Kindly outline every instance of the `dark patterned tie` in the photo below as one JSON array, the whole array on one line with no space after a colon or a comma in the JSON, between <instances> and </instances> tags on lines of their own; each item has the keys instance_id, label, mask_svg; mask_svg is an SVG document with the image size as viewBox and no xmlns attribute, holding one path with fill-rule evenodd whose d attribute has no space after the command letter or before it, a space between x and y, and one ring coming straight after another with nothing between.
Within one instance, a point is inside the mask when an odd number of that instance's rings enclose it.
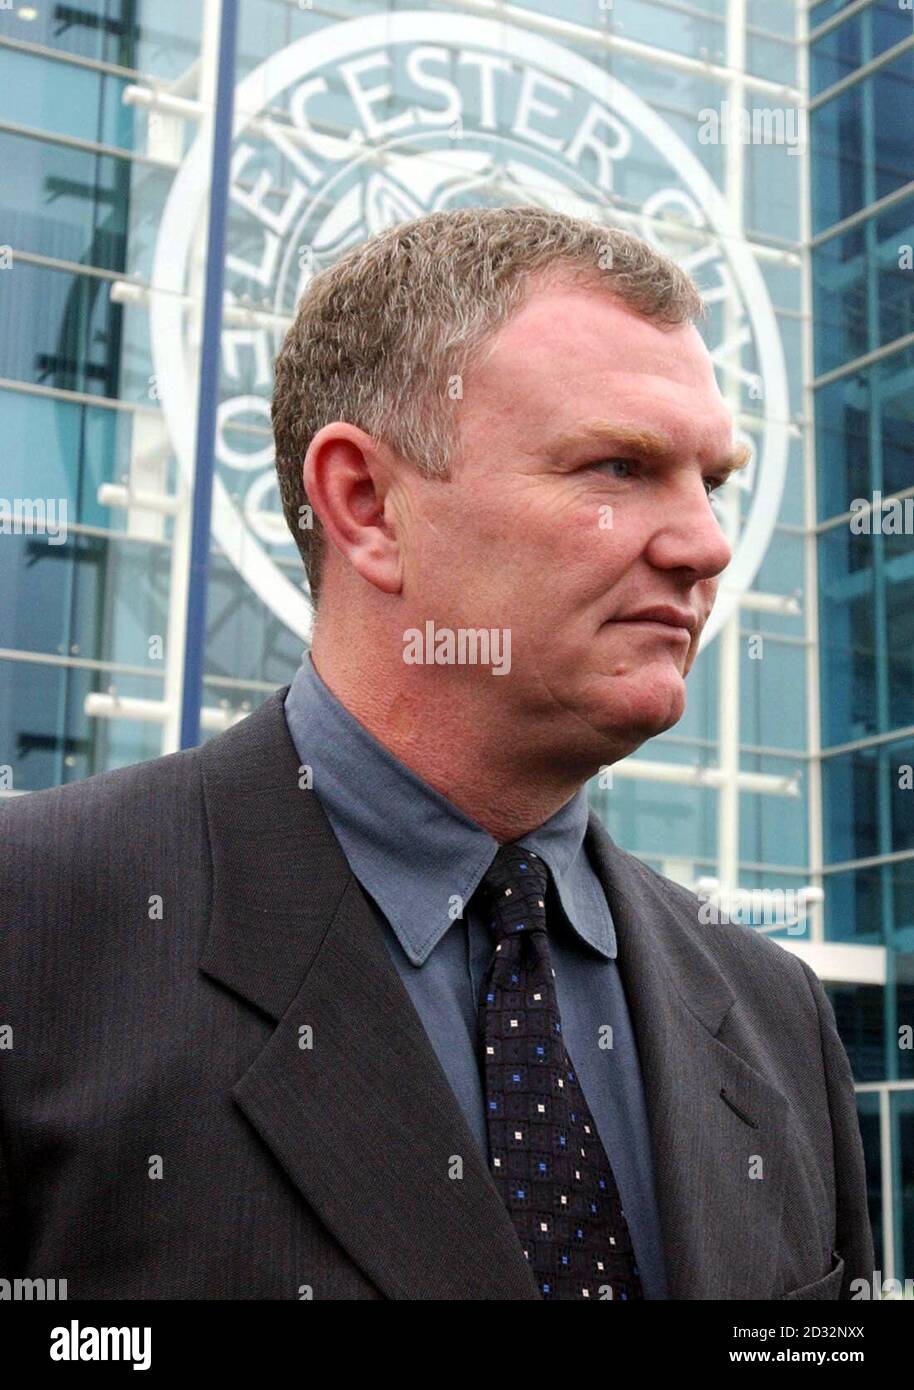
<instances>
[{"instance_id":1,"label":"dark patterned tie","mask_svg":"<svg viewBox=\"0 0 914 1390\"><path fill-rule=\"evenodd\" d=\"M643 1294L632 1245L613 1174L563 1042L547 935L545 906L550 872L542 859L514 843L500 848L479 889L484 912L497 944L483 988L478 1017L478 1034L493 1176L511 1216L544 1299L643 1299Z\"/></svg>"}]
</instances>

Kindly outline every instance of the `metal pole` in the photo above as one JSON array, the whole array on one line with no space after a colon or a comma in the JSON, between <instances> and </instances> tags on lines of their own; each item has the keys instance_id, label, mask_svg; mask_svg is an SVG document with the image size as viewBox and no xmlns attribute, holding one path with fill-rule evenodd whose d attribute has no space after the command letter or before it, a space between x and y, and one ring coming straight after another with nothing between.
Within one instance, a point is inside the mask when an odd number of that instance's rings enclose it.
<instances>
[{"instance_id":1,"label":"metal pole","mask_svg":"<svg viewBox=\"0 0 914 1390\"><path fill-rule=\"evenodd\" d=\"M185 637L180 742L182 749L199 743L205 644L215 432L219 380L225 247L235 74L238 0L221 0L219 54L214 115L203 328L200 367L186 632Z\"/></svg>"}]
</instances>

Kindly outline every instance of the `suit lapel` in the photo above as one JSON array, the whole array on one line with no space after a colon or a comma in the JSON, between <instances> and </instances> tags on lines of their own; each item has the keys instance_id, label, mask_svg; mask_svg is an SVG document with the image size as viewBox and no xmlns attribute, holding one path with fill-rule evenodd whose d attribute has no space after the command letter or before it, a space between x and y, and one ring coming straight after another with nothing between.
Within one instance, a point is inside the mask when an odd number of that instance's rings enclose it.
<instances>
[{"instance_id":1,"label":"suit lapel","mask_svg":"<svg viewBox=\"0 0 914 1390\"><path fill-rule=\"evenodd\" d=\"M671 1299L770 1299L775 1277L784 1188L784 1135L789 1122L787 1098L717 1037L735 999L705 942L716 927L699 925L696 900L676 902L677 893L634 857L620 850L591 812L587 842L591 860L607 895L618 933L618 962L639 1054L654 1161L656 1190Z\"/></svg>"},{"instance_id":2,"label":"suit lapel","mask_svg":"<svg viewBox=\"0 0 914 1390\"><path fill-rule=\"evenodd\" d=\"M377 922L316 797L299 786L298 760L285 723L282 689L244 722L204 747L201 755L213 868L212 919L201 970L272 1017L278 1027L233 1089L234 1098L316 1214L380 1291L393 1299L540 1299L513 1225L378 929Z\"/></svg>"},{"instance_id":3,"label":"suit lapel","mask_svg":"<svg viewBox=\"0 0 914 1390\"><path fill-rule=\"evenodd\" d=\"M284 719L282 689L250 717L203 748L201 758L213 870L212 919L200 969L269 1016L278 1026L234 1088L234 1098L313 1210L382 1293L394 1299L539 1299L506 1209L378 930L378 924L316 797L299 786L298 760ZM765 1299L773 1286L783 1199L786 1098L717 1037L735 999L706 946L693 908L635 858L618 848L592 812L586 836L590 857L610 904L619 937L619 964L641 1063L670 1296L675 1299Z\"/></svg>"}]
</instances>

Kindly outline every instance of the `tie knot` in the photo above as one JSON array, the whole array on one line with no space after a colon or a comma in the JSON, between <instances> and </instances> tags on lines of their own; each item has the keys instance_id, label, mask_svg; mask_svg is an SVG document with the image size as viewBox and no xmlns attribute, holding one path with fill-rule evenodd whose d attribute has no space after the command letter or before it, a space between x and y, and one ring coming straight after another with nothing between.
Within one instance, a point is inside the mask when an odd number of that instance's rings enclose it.
<instances>
[{"instance_id":1,"label":"tie knot","mask_svg":"<svg viewBox=\"0 0 914 1390\"><path fill-rule=\"evenodd\" d=\"M507 935L521 932L546 929L545 905L549 874L546 864L539 856L517 844L501 846L482 881L491 911L489 925L499 939Z\"/></svg>"}]
</instances>

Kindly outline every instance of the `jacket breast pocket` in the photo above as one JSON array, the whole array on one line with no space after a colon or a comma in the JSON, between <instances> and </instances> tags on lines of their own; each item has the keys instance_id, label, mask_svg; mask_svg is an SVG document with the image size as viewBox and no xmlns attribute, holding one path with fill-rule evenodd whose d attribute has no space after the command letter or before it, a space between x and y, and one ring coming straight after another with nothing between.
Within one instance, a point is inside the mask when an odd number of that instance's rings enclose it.
<instances>
[{"instance_id":1,"label":"jacket breast pocket","mask_svg":"<svg viewBox=\"0 0 914 1390\"><path fill-rule=\"evenodd\" d=\"M844 1259L833 1250L832 1254L833 1266L824 1276L781 1295L780 1300L835 1300L839 1297L844 1275Z\"/></svg>"}]
</instances>

